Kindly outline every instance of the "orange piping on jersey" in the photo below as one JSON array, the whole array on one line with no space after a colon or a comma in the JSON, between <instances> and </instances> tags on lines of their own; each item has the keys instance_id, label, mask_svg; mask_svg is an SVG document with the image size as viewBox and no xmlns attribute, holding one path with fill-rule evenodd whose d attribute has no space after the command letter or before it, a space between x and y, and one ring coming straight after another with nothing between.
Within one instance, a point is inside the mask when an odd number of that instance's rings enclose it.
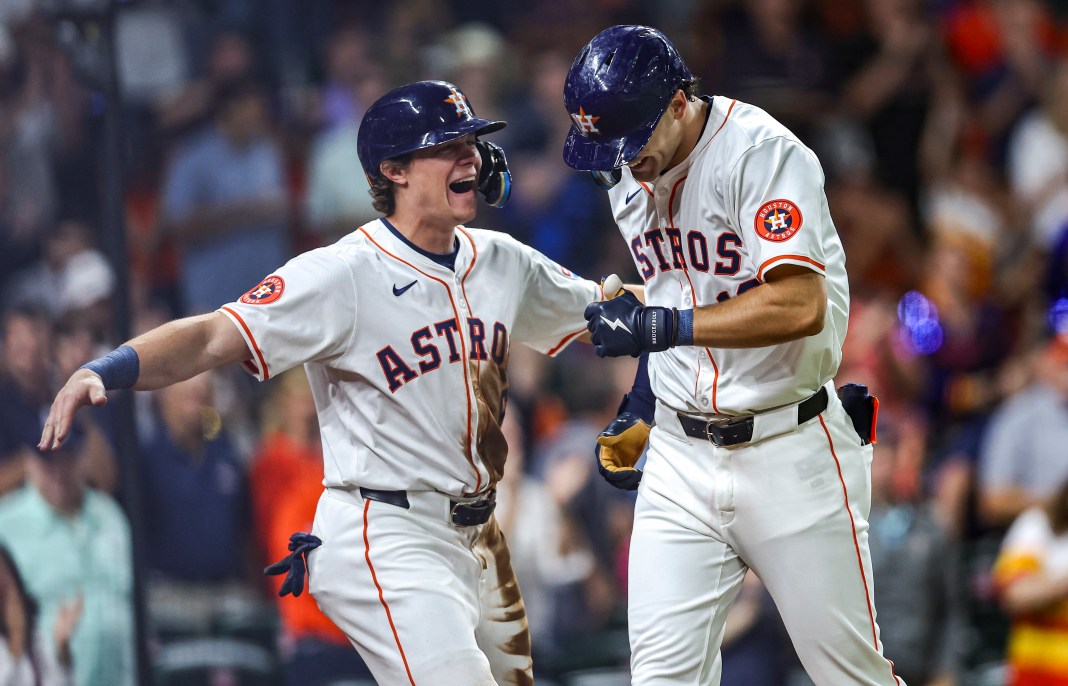
<instances>
[{"instance_id":1,"label":"orange piping on jersey","mask_svg":"<svg viewBox=\"0 0 1068 686\"><path fill-rule=\"evenodd\" d=\"M270 373L264 357L252 333L247 325L241 317L232 309L224 306L221 309L228 313L237 320L247 336L259 361L263 374L263 381L270 379Z\"/></svg>"},{"instance_id":2,"label":"orange piping on jersey","mask_svg":"<svg viewBox=\"0 0 1068 686\"><path fill-rule=\"evenodd\" d=\"M587 330L583 329L567 335L554 347L550 349L547 353L548 356L553 356L573 339Z\"/></svg>"},{"instance_id":3,"label":"orange piping on jersey","mask_svg":"<svg viewBox=\"0 0 1068 686\"><path fill-rule=\"evenodd\" d=\"M717 399L719 370L709 347L705 347L705 351L713 365L714 375L712 393L712 411L718 413L718 406ZM725 125L732 113L737 101L733 98L727 112L719 126L702 147L698 154L704 151ZM676 228L673 223L673 212L674 198L679 184L688 177L688 175L679 179L674 186L670 197L668 210L669 216L669 224L671 228ZM697 306L697 297L688 273L688 265L684 272L691 289L695 310ZM694 395L696 398L701 370L699 357L698 358L698 372L695 378Z\"/></svg>"},{"instance_id":4,"label":"orange piping on jersey","mask_svg":"<svg viewBox=\"0 0 1068 686\"><path fill-rule=\"evenodd\" d=\"M465 236L470 244L472 252L472 258L470 263L461 280L460 287L462 296L468 304L468 311L471 317L475 317L472 303L466 293L466 288L465 284L467 276L470 274L477 259L477 250L473 239L462 226L457 226L457 230ZM471 456L470 461L476 472L476 486L474 490L476 494L481 492L481 473L474 464L473 456ZM471 442L472 431L471 424L471 414L469 411L468 418L468 430L469 442ZM481 379L481 360L476 360L476 366L478 375Z\"/></svg>"},{"instance_id":5,"label":"orange piping on jersey","mask_svg":"<svg viewBox=\"0 0 1068 686\"><path fill-rule=\"evenodd\" d=\"M414 678L411 673L410 668L387 602L384 597L384 592L378 581L375 570L370 558L370 548L368 532L369 526L368 511L372 500L365 500L364 507L364 524L363 535L365 546L365 559L374 584L378 592L380 602L384 609L409 680L410 685L415 686Z\"/></svg>"},{"instance_id":6,"label":"orange piping on jersey","mask_svg":"<svg viewBox=\"0 0 1068 686\"><path fill-rule=\"evenodd\" d=\"M476 493L480 490L481 482L481 477L478 470L475 466L472 454L472 440L471 425L472 417L471 394L471 383L468 376L468 354L466 350L466 339L462 331L460 336L462 369L465 383L467 408L467 440L465 445L466 453L466 458L475 473L477 481ZM426 272L387 250L374 240L364 227L358 228L366 236L369 242L386 255L407 266L430 279L439 283L444 287L449 295L451 305L458 325L461 320L454 301L451 290L446 282Z\"/></svg>"},{"instance_id":7,"label":"orange piping on jersey","mask_svg":"<svg viewBox=\"0 0 1068 686\"><path fill-rule=\"evenodd\" d=\"M739 102L736 99L732 100L724 119L716 130L706 143L702 146L701 151L703 151L711 142L724 126L729 119L734 107Z\"/></svg>"},{"instance_id":8,"label":"orange piping on jersey","mask_svg":"<svg viewBox=\"0 0 1068 686\"><path fill-rule=\"evenodd\" d=\"M712 406L713 412L718 413L718 403L717 399L719 371L718 367L711 352L710 348L705 347L705 351L709 358L714 370L714 376L712 394ZM696 394L696 385L695 387L695 396Z\"/></svg>"},{"instance_id":9,"label":"orange piping on jersey","mask_svg":"<svg viewBox=\"0 0 1068 686\"><path fill-rule=\"evenodd\" d=\"M827 438L830 451L835 463L844 498L845 509L850 521L854 547L856 552L859 570L864 589L873 641L873 646L876 651L880 650L870 592L864 569L855 523L849 502L848 490L842 473L841 464L835 451L829 430L822 413L817 416ZM901 681L894 672L893 663L887 660L890 665L890 671L896 685Z\"/></svg>"},{"instance_id":10,"label":"orange piping on jersey","mask_svg":"<svg viewBox=\"0 0 1068 686\"><path fill-rule=\"evenodd\" d=\"M642 181L637 182L644 188L647 193L651 196L653 195L653 192L647 183Z\"/></svg>"},{"instance_id":11,"label":"orange piping on jersey","mask_svg":"<svg viewBox=\"0 0 1068 686\"><path fill-rule=\"evenodd\" d=\"M811 264L815 266L822 272L826 272L826 266L806 256L792 255L781 255L770 259L764 262L757 271L757 279L764 283L764 274L772 264L780 261L789 260L799 261Z\"/></svg>"},{"instance_id":12,"label":"orange piping on jersey","mask_svg":"<svg viewBox=\"0 0 1068 686\"><path fill-rule=\"evenodd\" d=\"M669 196L668 219L669 228L677 229L673 222L674 212L674 200L679 187L688 176L687 174L676 181ZM718 413L717 399L718 368L712 356L710 349L706 347L705 350L713 366L714 374L712 396L712 411ZM688 271L688 263L684 265L683 271L691 292L693 306L696 311L698 304L698 298ZM693 394L696 399L699 387L701 371L701 360L698 355L698 369L695 377Z\"/></svg>"}]
</instances>

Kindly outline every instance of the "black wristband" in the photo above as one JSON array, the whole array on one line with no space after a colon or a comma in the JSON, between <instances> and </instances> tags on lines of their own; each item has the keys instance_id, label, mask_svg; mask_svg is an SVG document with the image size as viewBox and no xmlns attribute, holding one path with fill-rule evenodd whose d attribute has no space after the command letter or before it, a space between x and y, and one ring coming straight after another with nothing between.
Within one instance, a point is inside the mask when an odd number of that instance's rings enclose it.
<instances>
[{"instance_id":1,"label":"black wristband","mask_svg":"<svg viewBox=\"0 0 1068 686\"><path fill-rule=\"evenodd\" d=\"M651 352L657 352L666 350L674 346L677 339L677 317L675 308L657 307L646 307L644 311L644 317L642 329L644 336L644 350Z\"/></svg>"}]
</instances>

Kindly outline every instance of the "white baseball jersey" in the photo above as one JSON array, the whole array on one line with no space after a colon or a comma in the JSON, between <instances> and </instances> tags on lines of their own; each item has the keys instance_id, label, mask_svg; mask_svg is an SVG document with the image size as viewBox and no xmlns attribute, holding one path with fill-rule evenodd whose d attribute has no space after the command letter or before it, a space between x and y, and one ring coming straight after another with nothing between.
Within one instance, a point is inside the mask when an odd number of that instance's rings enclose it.
<instances>
[{"instance_id":1,"label":"white baseball jersey","mask_svg":"<svg viewBox=\"0 0 1068 686\"><path fill-rule=\"evenodd\" d=\"M829 302L823 332L778 345L740 349L679 347L650 355L650 382L659 401L637 501L629 562L630 590L628 608L633 684L720 683L720 649L727 612L748 569L753 569L772 594L805 669L817 685L903 686L883 655L874 606L866 520L870 507L871 446L862 444L830 382L839 366L848 312L848 289L842 247L828 213L819 161L797 138L757 107L718 97L713 100L704 130L689 158L650 184L638 184L628 170L610 194L613 212L645 282L648 304L686 308L714 305L762 284L768 271L781 264L800 265L824 275ZM723 447L683 432L677 412L754 415L754 441ZM796 406L824 386L828 407L800 425Z\"/></svg>"},{"instance_id":2,"label":"white baseball jersey","mask_svg":"<svg viewBox=\"0 0 1068 686\"><path fill-rule=\"evenodd\" d=\"M816 156L789 131L758 107L716 96L703 133L688 159L663 174L654 185L637 182L625 166L622 181L609 192L612 210L645 285L648 304L686 309L723 302L761 284L769 270L781 264L801 265L825 276L828 299L825 326L821 334L762 348L721 349L705 347L679 347L649 355L652 387L656 397L674 410L693 413L746 414L805 400L836 374L847 325L849 296L844 254L822 190L824 176Z\"/></svg>"},{"instance_id":3,"label":"white baseball jersey","mask_svg":"<svg viewBox=\"0 0 1068 686\"><path fill-rule=\"evenodd\" d=\"M240 330L253 354L247 370L262 381L305 362L317 408L324 451L325 485L349 488L356 486L385 490L433 490L456 496L483 492L500 478L507 450L499 425L505 409L507 384L506 365L512 340L553 356L585 330L584 306L601 295L596 283L576 277L536 251L499 232L459 227L455 270L440 265L401 236L385 220L375 220L334 244L297 256L237 301L220 308Z\"/></svg>"}]
</instances>

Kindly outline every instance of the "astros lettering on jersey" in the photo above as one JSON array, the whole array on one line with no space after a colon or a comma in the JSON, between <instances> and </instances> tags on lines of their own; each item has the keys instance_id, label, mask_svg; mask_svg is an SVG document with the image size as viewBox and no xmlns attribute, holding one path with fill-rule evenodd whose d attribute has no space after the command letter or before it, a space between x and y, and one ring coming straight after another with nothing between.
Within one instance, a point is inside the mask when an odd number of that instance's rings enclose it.
<instances>
[{"instance_id":1,"label":"astros lettering on jersey","mask_svg":"<svg viewBox=\"0 0 1068 686\"><path fill-rule=\"evenodd\" d=\"M846 333L849 299L844 254L821 191L823 174L815 154L799 143L795 136L759 108L718 96L709 100L711 112L703 134L687 159L662 175L655 186L635 181L628 168L623 168L621 182L609 191L612 210L647 290L647 302L683 309L713 304L731 298L763 283L766 272L779 264L798 264L824 275L828 293L827 324L820 334L769 347L736 349L679 347L650 355L651 384L657 398L676 411L741 415L802 401L833 377L841 360L841 347ZM765 184L747 183L747 179L765 176L768 169L778 170Z\"/></svg>"},{"instance_id":2,"label":"astros lettering on jersey","mask_svg":"<svg viewBox=\"0 0 1068 686\"><path fill-rule=\"evenodd\" d=\"M553 356L585 331L584 306L599 296L598 284L578 277L506 234L458 226L455 271L440 265L402 237L383 219L363 226L335 244L297 256L240 299L221 308L241 332L254 355L245 367L263 381L304 360L318 411L324 450L325 486L347 488L355 486L385 490L432 490L456 496L484 492L501 477L507 447L499 426L505 410L507 385L506 364L511 343L517 341Z\"/></svg>"}]
</instances>

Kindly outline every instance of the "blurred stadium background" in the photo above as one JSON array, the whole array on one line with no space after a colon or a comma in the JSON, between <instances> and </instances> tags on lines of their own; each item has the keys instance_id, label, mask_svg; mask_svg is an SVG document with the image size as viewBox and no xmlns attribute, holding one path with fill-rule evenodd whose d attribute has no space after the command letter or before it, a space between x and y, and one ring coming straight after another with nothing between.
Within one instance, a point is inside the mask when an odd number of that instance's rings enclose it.
<instances>
[{"instance_id":1,"label":"blurred stadium background","mask_svg":"<svg viewBox=\"0 0 1068 686\"><path fill-rule=\"evenodd\" d=\"M236 298L291 255L334 240L374 216L356 154L356 131L364 108L388 88L420 78L443 78L459 84L481 116L510 122L494 139L506 149L514 175L513 199L504 209L483 208L473 225L507 231L582 275L638 277L612 222L603 191L560 159L569 119L562 105L562 81L577 50L598 30L618 22L655 24L674 40L710 94L758 103L794 130L822 159L831 211L846 248L853 300L850 333L838 382L866 382L882 400L870 536L885 651L911 686L995 686L1027 666L1007 645L1027 639L1034 655L1068 654L1068 602L1056 594L1039 617L1003 602L1007 587L1035 568L1068 589L1065 554L1019 560L1002 549L1006 533L1022 512L1060 498L1068 473L1068 4L1061 0L533 0L515 4L483 0L0 0L0 482L0 542L14 561L0 566L1 603L35 602L45 650L67 626L77 685L371 684L357 656L307 596L277 602L261 567L284 554L288 532L308 528L322 478L315 415L302 370L258 387L238 370L223 370L154 394L122 394L82 419L83 439L65 457L41 458L33 452L41 409L80 363L167 319L207 311ZM553 362L513 349L510 397L511 473L501 488L500 513L529 609L539 684L627 684L626 559L632 499L597 479L591 445L632 380L633 361L601 362L577 345ZM731 614L724 654L724 685L797 686L807 683L765 590L751 578ZM1064 680L1012 683L1068 683L1068 659L1045 664ZM1046 544L1063 551L1067 535L1055 525ZM0 625L14 656L12 613Z\"/></svg>"}]
</instances>

